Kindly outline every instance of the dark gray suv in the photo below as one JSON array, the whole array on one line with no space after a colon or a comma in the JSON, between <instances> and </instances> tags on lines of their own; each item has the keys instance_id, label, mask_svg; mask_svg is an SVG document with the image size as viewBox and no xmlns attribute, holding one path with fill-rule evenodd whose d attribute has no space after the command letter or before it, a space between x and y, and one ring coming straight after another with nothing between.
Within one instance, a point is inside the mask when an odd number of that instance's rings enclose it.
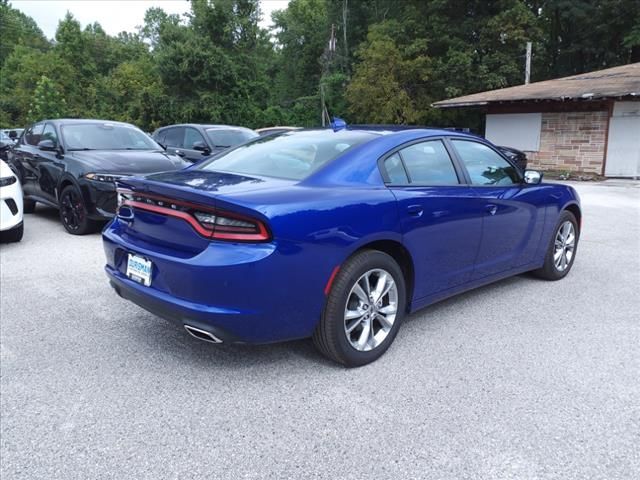
<instances>
[{"instance_id":1,"label":"dark gray suv","mask_svg":"<svg viewBox=\"0 0 640 480\"><path fill-rule=\"evenodd\" d=\"M153 134L153 139L166 148L167 152L178 155L192 162L196 162L227 149L259 136L255 131L244 127L221 125L191 124L180 124L159 128Z\"/></svg>"}]
</instances>

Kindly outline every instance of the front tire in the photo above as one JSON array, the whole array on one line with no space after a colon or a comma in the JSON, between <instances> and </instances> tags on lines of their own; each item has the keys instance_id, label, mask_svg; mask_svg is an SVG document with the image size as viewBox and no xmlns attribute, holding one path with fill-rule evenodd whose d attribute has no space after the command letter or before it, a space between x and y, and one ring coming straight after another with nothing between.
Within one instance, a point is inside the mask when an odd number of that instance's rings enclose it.
<instances>
[{"instance_id":1,"label":"front tire","mask_svg":"<svg viewBox=\"0 0 640 480\"><path fill-rule=\"evenodd\" d=\"M313 335L314 344L323 355L348 367L357 367L373 362L386 352L393 341L399 329L405 313L406 305L406 290L404 277L401 269L394 259L386 253L372 250L365 250L354 255L344 263L333 282L321 319Z\"/></svg>"},{"instance_id":2,"label":"front tire","mask_svg":"<svg viewBox=\"0 0 640 480\"><path fill-rule=\"evenodd\" d=\"M98 223L89 219L87 209L83 198L80 191L74 185L69 185L62 190L59 200L59 211L61 221L67 232L76 235L82 235L95 232L98 228Z\"/></svg>"},{"instance_id":3,"label":"front tire","mask_svg":"<svg viewBox=\"0 0 640 480\"><path fill-rule=\"evenodd\" d=\"M570 271L574 262L580 234L576 217L570 212L564 209L561 213L546 253L545 260L543 267L533 272L537 277L547 280L555 281L564 278Z\"/></svg>"},{"instance_id":4,"label":"front tire","mask_svg":"<svg viewBox=\"0 0 640 480\"><path fill-rule=\"evenodd\" d=\"M26 214L30 214L35 212L36 202L33 200L27 199L23 199L23 212Z\"/></svg>"}]
</instances>

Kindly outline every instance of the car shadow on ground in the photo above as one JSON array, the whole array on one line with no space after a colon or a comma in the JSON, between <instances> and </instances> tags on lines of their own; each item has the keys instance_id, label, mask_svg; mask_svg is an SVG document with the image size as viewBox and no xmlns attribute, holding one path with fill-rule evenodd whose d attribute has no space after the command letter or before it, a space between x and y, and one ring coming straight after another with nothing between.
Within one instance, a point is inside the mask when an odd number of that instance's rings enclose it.
<instances>
[{"instance_id":1,"label":"car shadow on ground","mask_svg":"<svg viewBox=\"0 0 640 480\"><path fill-rule=\"evenodd\" d=\"M29 226L28 225L30 218L36 217L40 220L44 221L48 223L56 224L61 230L64 230L64 227L61 222L60 218L60 214L58 209L41 204L36 204L34 213L25 214L24 217L25 225ZM105 221L97 232L92 233L86 235L95 235L99 234L103 227L107 222Z\"/></svg>"},{"instance_id":2,"label":"car shadow on ground","mask_svg":"<svg viewBox=\"0 0 640 480\"><path fill-rule=\"evenodd\" d=\"M311 338L263 345L221 344L216 345L193 338L181 327L140 309L138 314L127 323L127 329L135 342L139 342L151 350L161 349L164 354L189 364L190 367L236 369L244 369L267 365L273 366L279 364L290 365L294 360L342 371L343 367L323 357L314 347ZM405 318L403 327L413 329L427 326L436 327L440 322L451 322L451 308L458 303L479 302L486 298L504 294L504 290L520 289L524 283L540 281L530 274L521 274L468 292L462 293L419 310ZM394 346L398 348L402 348L402 328Z\"/></svg>"}]
</instances>

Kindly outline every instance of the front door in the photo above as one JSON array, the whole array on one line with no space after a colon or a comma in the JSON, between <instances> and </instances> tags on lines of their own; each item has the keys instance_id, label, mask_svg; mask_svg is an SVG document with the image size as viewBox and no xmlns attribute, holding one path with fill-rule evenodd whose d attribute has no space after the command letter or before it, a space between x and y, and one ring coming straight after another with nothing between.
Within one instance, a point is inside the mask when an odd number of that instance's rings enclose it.
<instances>
[{"instance_id":1,"label":"front door","mask_svg":"<svg viewBox=\"0 0 640 480\"><path fill-rule=\"evenodd\" d=\"M453 139L451 142L477 197L477 206L483 213L482 237L476 260L473 278L476 279L500 273L532 262L538 245L544 220L544 213L534 205L533 199L538 193L536 189L529 189L522 182L517 169L498 153L487 145L470 139Z\"/></svg>"}]
</instances>

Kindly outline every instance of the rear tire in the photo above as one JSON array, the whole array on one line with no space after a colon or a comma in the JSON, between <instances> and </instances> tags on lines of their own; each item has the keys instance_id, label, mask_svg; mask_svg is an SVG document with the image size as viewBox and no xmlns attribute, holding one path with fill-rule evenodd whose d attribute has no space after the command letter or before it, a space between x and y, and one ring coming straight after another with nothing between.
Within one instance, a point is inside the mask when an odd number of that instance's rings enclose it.
<instances>
[{"instance_id":1,"label":"rear tire","mask_svg":"<svg viewBox=\"0 0 640 480\"><path fill-rule=\"evenodd\" d=\"M24 228L24 224L22 222L19 226L14 228L10 230L0 232L0 241L7 243L12 243L21 241L23 237Z\"/></svg>"},{"instance_id":2,"label":"rear tire","mask_svg":"<svg viewBox=\"0 0 640 480\"><path fill-rule=\"evenodd\" d=\"M61 221L67 232L76 235L82 235L95 232L99 229L99 223L88 218L88 213L81 192L73 185L69 185L62 190L59 200L59 212Z\"/></svg>"},{"instance_id":3,"label":"rear tire","mask_svg":"<svg viewBox=\"0 0 640 480\"><path fill-rule=\"evenodd\" d=\"M548 247L545 257L545 261L542 268L531 272L536 276L543 279L553 281L559 280L565 277L571 269L577 252L578 242L580 234L577 222L575 216L570 212L564 209L561 213Z\"/></svg>"},{"instance_id":4,"label":"rear tire","mask_svg":"<svg viewBox=\"0 0 640 480\"><path fill-rule=\"evenodd\" d=\"M25 214L29 214L34 213L36 205L36 201L28 199L23 199L23 211Z\"/></svg>"},{"instance_id":5,"label":"rear tire","mask_svg":"<svg viewBox=\"0 0 640 480\"><path fill-rule=\"evenodd\" d=\"M405 313L406 303L406 290L404 277L401 269L394 259L386 253L373 250L365 250L354 255L343 264L333 283L320 321L313 335L313 341L317 349L325 356L348 367L357 367L373 362L386 352L393 341L399 329Z\"/></svg>"}]
</instances>

